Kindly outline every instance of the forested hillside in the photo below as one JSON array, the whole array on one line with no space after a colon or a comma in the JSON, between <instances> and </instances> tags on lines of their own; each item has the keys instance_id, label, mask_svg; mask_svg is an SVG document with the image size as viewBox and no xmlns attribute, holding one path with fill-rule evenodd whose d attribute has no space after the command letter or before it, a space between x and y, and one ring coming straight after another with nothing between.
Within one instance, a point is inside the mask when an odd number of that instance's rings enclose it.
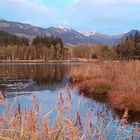
<instances>
[{"instance_id":1,"label":"forested hillside","mask_svg":"<svg viewBox=\"0 0 140 140\"><path fill-rule=\"evenodd\" d=\"M64 41L62 42L66 45L72 44L70 45L88 44L95 44L99 45L100 44L110 45L115 45L126 39L130 34L134 34L139 30L130 30L130 31L112 35L110 35L96 31L92 30L93 31L82 32L71 28L61 27L63 26L44 28L35 26L28 24L16 22L4 20L0 19L0 30L14 35L23 36L30 38L34 38L36 36L52 36L59 37Z\"/></svg>"}]
</instances>

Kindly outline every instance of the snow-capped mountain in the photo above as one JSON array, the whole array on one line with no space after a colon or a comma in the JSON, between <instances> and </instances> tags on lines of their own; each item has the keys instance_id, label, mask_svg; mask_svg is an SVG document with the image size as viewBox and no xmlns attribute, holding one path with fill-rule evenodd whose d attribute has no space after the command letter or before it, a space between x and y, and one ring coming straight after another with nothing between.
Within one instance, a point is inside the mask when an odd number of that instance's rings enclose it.
<instances>
[{"instance_id":1,"label":"snow-capped mountain","mask_svg":"<svg viewBox=\"0 0 140 140\"><path fill-rule=\"evenodd\" d=\"M80 33L87 37L95 35L97 33L96 30L94 30L90 32L82 32Z\"/></svg>"},{"instance_id":2,"label":"snow-capped mountain","mask_svg":"<svg viewBox=\"0 0 140 140\"><path fill-rule=\"evenodd\" d=\"M0 21L0 30L3 31L20 36L25 36L29 38L32 38L36 36L43 35L52 36L56 36L61 37L65 45L66 44L88 44L103 44L112 45L116 44L120 42L124 39L131 34L133 35L138 30L133 30L127 33L123 33L115 35L108 35L97 32L94 30L90 32L79 32L73 29L66 28L61 26L56 27L44 28L38 27L28 24L20 23L11 21L1 20Z\"/></svg>"},{"instance_id":3,"label":"snow-capped mountain","mask_svg":"<svg viewBox=\"0 0 140 140\"><path fill-rule=\"evenodd\" d=\"M57 26L56 28L61 30L65 32L70 31L73 29L66 28L62 26Z\"/></svg>"}]
</instances>

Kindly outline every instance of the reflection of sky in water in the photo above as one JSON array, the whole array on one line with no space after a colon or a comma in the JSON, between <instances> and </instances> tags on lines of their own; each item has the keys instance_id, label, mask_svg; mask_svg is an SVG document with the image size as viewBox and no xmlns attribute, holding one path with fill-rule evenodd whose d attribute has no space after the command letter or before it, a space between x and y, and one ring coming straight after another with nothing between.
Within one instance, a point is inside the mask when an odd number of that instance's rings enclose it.
<instances>
[{"instance_id":1,"label":"reflection of sky in water","mask_svg":"<svg viewBox=\"0 0 140 140\"><path fill-rule=\"evenodd\" d=\"M86 119L88 115L87 115L89 110L91 110L93 124L96 126L100 124L100 121L98 120L98 116L102 111L106 112L107 117L107 121L110 128L110 138L111 140L114 136L116 131L117 128L118 130L119 122L118 118L113 118L112 115L113 115L111 110L106 108L106 105L104 104L97 103L94 101L78 95L76 90L75 89L71 89L72 99L72 117L74 122L76 119L76 113L79 107L81 118L83 120L84 124L83 123L85 130L87 127L87 122L88 120ZM34 95L36 96L41 107L41 110L42 116L46 116L44 115L51 110L56 108L57 106L57 101L60 92L64 95L62 96L67 96L67 94L63 88L53 91L49 90L35 91L28 95L17 96L16 101L17 103L20 102L21 106L24 108L30 108L31 105L32 95ZM134 127L139 127L133 123L133 125L126 125L125 132L124 130L119 132L123 134L122 135L122 137L125 138L131 133ZM49 115L49 119L53 121L56 115L56 110L55 110ZM9 100L10 103L9 104L13 102L14 98L10 97ZM79 99L80 97L80 105L78 108ZM105 125L107 124L103 123L104 126L107 126ZM3 110L1 109L0 109L1 111ZM103 130L104 132L104 127ZM17 104L15 105L17 106Z\"/></svg>"},{"instance_id":2,"label":"reflection of sky in water","mask_svg":"<svg viewBox=\"0 0 140 140\"><path fill-rule=\"evenodd\" d=\"M17 65L2 66L2 69L0 69L0 90L6 92L9 98L9 104L13 102L14 99L13 96L18 95L16 99L16 103L20 102L21 105L24 109L24 107L28 108L32 105L31 104L32 95L35 95L37 97L42 109L41 111L43 116L49 111L54 108L55 108L57 104L57 100L60 92L66 97L66 93L64 89L65 85L68 81L67 75L71 67L76 65L71 65L55 64L51 65L20 65L21 67ZM119 124L119 120L117 116L114 114L112 110L107 107L107 105L99 103L89 98L83 97L78 94L76 90L71 88L72 100L72 117L70 118L76 119L76 112L78 108L79 97L81 102L79 107L82 120L84 120L85 124L85 130L87 127L87 121L85 116L87 116L89 108L91 110L92 118L94 125L96 126L101 122L96 118L98 118L98 114L99 114L104 111L106 113L108 121L107 121L110 128L111 128L110 139L112 139L115 133L116 128L118 128ZM131 124L126 125L126 131L120 132L124 134L122 134L123 139L131 132L134 127L138 127L137 123L133 123ZM51 115L50 114L50 119L53 119L56 114L56 110L55 109ZM0 113L2 113L4 108L0 105ZM53 73L52 75L52 71L54 71ZM6 72L9 71L9 73Z\"/></svg>"}]
</instances>

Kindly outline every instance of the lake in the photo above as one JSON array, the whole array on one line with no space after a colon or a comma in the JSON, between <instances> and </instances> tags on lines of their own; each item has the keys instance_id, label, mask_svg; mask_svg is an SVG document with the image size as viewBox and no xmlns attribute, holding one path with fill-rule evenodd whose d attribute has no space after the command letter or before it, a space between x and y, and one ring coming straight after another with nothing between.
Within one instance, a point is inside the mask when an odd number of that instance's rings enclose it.
<instances>
[{"instance_id":1,"label":"lake","mask_svg":"<svg viewBox=\"0 0 140 140\"><path fill-rule=\"evenodd\" d=\"M99 122L98 117L102 112L106 112L108 125L111 128L109 138L112 139L115 137L115 133L117 128L120 127L120 118L121 118L123 114L124 113L119 111L111 109L110 107L106 102L106 101L94 99L91 97L86 96L79 94L77 90L70 84L69 79L69 73L72 67L78 67L84 63L57 63L27 64L0 64L0 90L3 94L4 97L9 99L9 104L13 102L15 96L17 102L20 102L21 106L29 108L31 105L32 96L35 95L38 99L38 101L41 107L42 115L44 115L49 111L54 108L57 104L58 98L60 93L61 93L65 96L66 93L65 88L66 84L69 84L71 94L72 98L72 118L74 119L76 118L75 113L78 109L80 112L82 120L83 119L85 119L85 115L86 117L88 111L90 110L92 119L94 123L95 127ZM126 131L122 131L121 134L121 138L124 139L129 135L131 134L134 128L140 127L140 114L138 114L130 113L129 120L128 118L128 123L125 127ZM56 113L52 113L49 117L54 117ZM0 113L2 113L3 109L0 105ZM86 129L86 126L82 126L85 127Z\"/></svg>"}]
</instances>

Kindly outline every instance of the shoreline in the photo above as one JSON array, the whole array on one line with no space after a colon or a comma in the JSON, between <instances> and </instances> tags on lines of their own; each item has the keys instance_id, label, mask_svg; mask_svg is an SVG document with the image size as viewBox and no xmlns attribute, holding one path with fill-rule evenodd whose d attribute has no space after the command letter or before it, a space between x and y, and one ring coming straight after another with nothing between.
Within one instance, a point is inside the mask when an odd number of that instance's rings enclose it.
<instances>
[{"instance_id":1,"label":"shoreline","mask_svg":"<svg viewBox=\"0 0 140 140\"><path fill-rule=\"evenodd\" d=\"M95 62L98 60L95 60L91 59L93 60L89 59L73 59L69 60L45 60L47 61L43 60L0 60L1 65L2 64L6 63L4 64L9 63L58 63L73 62Z\"/></svg>"}]
</instances>

